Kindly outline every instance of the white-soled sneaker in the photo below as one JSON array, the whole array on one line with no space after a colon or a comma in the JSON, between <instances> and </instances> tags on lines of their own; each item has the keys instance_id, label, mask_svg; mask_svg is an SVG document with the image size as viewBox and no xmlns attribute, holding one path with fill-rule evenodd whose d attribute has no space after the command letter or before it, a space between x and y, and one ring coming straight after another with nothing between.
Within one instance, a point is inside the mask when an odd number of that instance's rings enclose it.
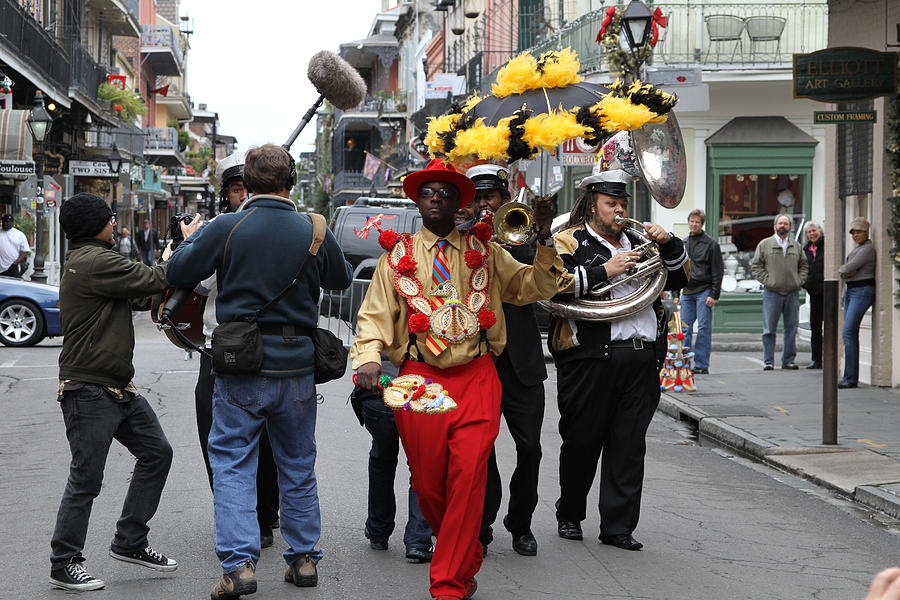
<instances>
[{"instance_id":1,"label":"white-soled sneaker","mask_svg":"<svg viewBox=\"0 0 900 600\"><path fill-rule=\"evenodd\" d=\"M176 571L178 565L176 561L169 558L149 546L142 550L126 553L119 553L112 550L109 551L110 556L114 559L139 565L159 571L164 572Z\"/></svg>"},{"instance_id":2,"label":"white-soled sneaker","mask_svg":"<svg viewBox=\"0 0 900 600\"><path fill-rule=\"evenodd\" d=\"M105 582L92 576L81 566L80 562L71 562L61 568L51 570L49 581L52 586L56 588L73 591L89 591L101 589L105 586Z\"/></svg>"}]
</instances>

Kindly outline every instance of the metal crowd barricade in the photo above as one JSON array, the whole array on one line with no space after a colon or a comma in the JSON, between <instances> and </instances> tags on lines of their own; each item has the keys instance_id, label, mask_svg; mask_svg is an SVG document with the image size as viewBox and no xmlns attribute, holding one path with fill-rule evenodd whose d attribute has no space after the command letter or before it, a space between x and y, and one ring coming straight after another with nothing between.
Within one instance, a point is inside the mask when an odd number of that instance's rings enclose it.
<instances>
[{"instance_id":1,"label":"metal crowd barricade","mask_svg":"<svg viewBox=\"0 0 900 600\"><path fill-rule=\"evenodd\" d=\"M319 327L329 330L342 341L345 347L349 347L352 343L356 333L358 311L367 291L371 281L367 279L353 279L349 289L342 291L331 291L323 290L319 305Z\"/></svg>"}]
</instances>

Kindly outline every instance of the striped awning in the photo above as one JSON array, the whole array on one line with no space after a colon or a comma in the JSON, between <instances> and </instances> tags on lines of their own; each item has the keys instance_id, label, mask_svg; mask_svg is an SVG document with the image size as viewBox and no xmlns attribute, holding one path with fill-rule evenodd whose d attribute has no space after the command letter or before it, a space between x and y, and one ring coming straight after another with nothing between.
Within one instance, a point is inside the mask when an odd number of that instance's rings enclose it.
<instances>
[{"instance_id":1,"label":"striped awning","mask_svg":"<svg viewBox=\"0 0 900 600\"><path fill-rule=\"evenodd\" d=\"M23 160L32 161L32 138L27 124L28 110L0 110L0 160Z\"/></svg>"}]
</instances>

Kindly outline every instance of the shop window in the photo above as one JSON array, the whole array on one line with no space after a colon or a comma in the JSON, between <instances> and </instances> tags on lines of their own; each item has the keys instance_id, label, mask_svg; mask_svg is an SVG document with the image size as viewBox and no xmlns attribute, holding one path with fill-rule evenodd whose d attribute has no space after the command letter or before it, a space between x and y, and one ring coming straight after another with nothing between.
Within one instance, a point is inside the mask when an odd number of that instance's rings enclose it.
<instances>
[{"instance_id":1,"label":"shop window","mask_svg":"<svg viewBox=\"0 0 900 600\"><path fill-rule=\"evenodd\" d=\"M799 231L804 218L803 204L804 188L807 183L804 175L747 173L720 175L721 196L719 200L718 230L719 240L725 263L725 279L723 283L723 292L760 292L760 285L752 278L751 263L756 246L764 239L772 235L775 215L784 214L791 216L794 236Z\"/></svg>"}]
</instances>

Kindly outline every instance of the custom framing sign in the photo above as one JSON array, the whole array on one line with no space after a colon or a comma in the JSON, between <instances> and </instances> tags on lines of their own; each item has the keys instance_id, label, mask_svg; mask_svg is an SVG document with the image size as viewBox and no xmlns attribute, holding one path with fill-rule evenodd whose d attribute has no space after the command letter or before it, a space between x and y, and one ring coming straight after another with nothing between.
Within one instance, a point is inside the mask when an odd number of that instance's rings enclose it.
<instances>
[{"instance_id":1,"label":"custom framing sign","mask_svg":"<svg viewBox=\"0 0 900 600\"><path fill-rule=\"evenodd\" d=\"M882 52L862 47L834 47L807 54L793 54L793 78L795 98L805 98L828 103L846 103L866 100L897 93L897 70L898 54L894 52Z\"/></svg>"}]
</instances>

